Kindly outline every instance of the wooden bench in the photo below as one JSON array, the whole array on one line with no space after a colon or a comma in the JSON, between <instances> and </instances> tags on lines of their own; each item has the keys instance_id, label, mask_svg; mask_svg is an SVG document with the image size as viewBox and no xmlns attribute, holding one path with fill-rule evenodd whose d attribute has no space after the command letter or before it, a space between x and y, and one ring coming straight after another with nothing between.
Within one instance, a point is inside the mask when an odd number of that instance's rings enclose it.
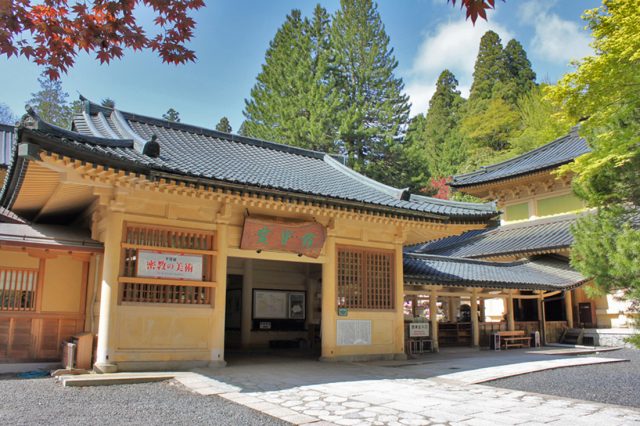
<instances>
[{"instance_id":1,"label":"wooden bench","mask_svg":"<svg viewBox=\"0 0 640 426\"><path fill-rule=\"evenodd\" d=\"M513 347L518 347L522 348L531 346L531 337L525 335L525 330L518 330L516 331L501 331L497 332L500 338L500 344L506 349Z\"/></svg>"}]
</instances>

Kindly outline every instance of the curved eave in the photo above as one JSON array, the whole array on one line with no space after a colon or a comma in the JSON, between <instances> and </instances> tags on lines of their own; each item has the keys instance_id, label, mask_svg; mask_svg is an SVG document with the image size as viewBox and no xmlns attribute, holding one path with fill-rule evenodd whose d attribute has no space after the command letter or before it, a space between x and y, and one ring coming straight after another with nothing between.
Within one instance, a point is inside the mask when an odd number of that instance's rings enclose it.
<instances>
[{"instance_id":1,"label":"curved eave","mask_svg":"<svg viewBox=\"0 0 640 426\"><path fill-rule=\"evenodd\" d=\"M478 188L521 178L533 175L551 170L572 162L576 159L570 159L572 160L560 162L533 170L528 171L505 176L499 178L469 183L457 183L454 181L448 183L449 186L456 189L465 189Z\"/></svg>"},{"instance_id":2,"label":"curved eave","mask_svg":"<svg viewBox=\"0 0 640 426\"><path fill-rule=\"evenodd\" d=\"M494 281L487 281L465 280L461 279L457 280L448 280L442 279L434 280L427 277L416 275L404 275L405 286L417 285L436 286L459 287L466 287L483 288L499 290L503 289L516 290L538 290L555 291L560 290L562 291L571 290L580 286L590 281L587 279L565 285L553 285L538 283L524 283L506 282L498 283Z\"/></svg>"},{"instance_id":3,"label":"curved eave","mask_svg":"<svg viewBox=\"0 0 640 426\"><path fill-rule=\"evenodd\" d=\"M277 188L252 186L253 185L207 178L186 174L176 174L173 170L157 167L153 168L130 160L97 154L87 149L71 146L68 138L47 132L25 128L19 128L18 144L25 142L33 143L45 152L54 153L90 163L147 177L151 180L164 179L193 185L216 188L229 191L260 195L265 195L305 202L311 202L399 217L408 219L444 223L475 223L484 224L488 220L495 218L495 214L460 216L455 217L381 205L285 190ZM10 171L11 191L5 191L4 195L8 192L16 195L25 173L16 174ZM0 201L4 207L11 208L14 200L9 200L4 196ZM15 164L26 165L25 159L17 156Z\"/></svg>"}]
</instances>

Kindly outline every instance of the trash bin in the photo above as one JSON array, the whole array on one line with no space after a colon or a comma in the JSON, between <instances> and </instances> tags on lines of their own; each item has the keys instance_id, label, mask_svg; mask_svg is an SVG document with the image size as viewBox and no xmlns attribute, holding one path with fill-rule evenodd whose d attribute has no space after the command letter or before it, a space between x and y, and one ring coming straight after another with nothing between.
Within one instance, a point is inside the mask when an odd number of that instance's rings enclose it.
<instances>
[{"instance_id":1,"label":"trash bin","mask_svg":"<svg viewBox=\"0 0 640 426\"><path fill-rule=\"evenodd\" d=\"M71 369L75 367L76 351L76 343L64 341L62 344L62 362L63 368L67 369Z\"/></svg>"}]
</instances>

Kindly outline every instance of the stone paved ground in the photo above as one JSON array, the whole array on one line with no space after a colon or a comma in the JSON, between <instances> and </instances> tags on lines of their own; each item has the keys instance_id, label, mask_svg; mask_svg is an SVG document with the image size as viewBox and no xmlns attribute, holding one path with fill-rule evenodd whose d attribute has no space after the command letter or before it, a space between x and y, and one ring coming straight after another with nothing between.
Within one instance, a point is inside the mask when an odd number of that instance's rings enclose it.
<instances>
[{"instance_id":1,"label":"stone paved ground","mask_svg":"<svg viewBox=\"0 0 640 426\"><path fill-rule=\"evenodd\" d=\"M513 372L515 363L526 369L525 362L534 360L539 363L546 357L529 356L522 352L519 357L513 353L506 355L491 354L459 359L441 357L419 363L374 364L322 363L309 360L291 360L276 362L272 360L255 360L219 370L200 370L193 375L177 378L186 386L201 394L214 394L294 424L325 425L425 425L440 424L459 425L542 424L595 425L625 425L640 424L640 410L481 385L470 385L471 370L497 367L502 363ZM465 381L455 380L457 372L448 370L447 366L466 365ZM567 357L551 357L546 359L556 362Z\"/></svg>"}]
</instances>

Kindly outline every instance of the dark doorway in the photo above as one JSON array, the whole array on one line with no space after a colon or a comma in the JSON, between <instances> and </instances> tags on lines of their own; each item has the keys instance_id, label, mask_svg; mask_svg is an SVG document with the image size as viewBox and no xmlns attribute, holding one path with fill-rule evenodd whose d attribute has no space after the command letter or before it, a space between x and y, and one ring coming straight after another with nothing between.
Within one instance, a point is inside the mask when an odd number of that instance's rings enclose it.
<instances>
[{"instance_id":1,"label":"dark doorway","mask_svg":"<svg viewBox=\"0 0 640 426\"><path fill-rule=\"evenodd\" d=\"M225 347L232 348L239 348L241 344L242 310L242 295L243 275L228 275L227 278L226 304L225 313Z\"/></svg>"}]
</instances>

